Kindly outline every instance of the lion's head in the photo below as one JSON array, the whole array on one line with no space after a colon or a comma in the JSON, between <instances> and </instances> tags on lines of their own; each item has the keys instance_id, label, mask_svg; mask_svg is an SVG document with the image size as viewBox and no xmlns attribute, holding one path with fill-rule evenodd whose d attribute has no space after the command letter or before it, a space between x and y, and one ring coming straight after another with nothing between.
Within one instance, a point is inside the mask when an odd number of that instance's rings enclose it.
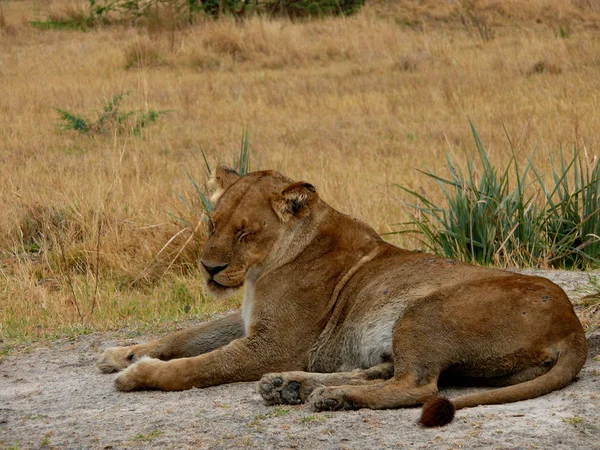
<instances>
[{"instance_id":1,"label":"lion's head","mask_svg":"<svg viewBox=\"0 0 600 450\"><path fill-rule=\"evenodd\" d=\"M259 273L264 266L273 260L272 256L280 250L289 231L304 217L308 215L319 198L313 185L302 182L295 182L274 171L266 171L254 172L241 177L235 171L219 165L211 181L216 192L212 198L216 205L209 219L209 237L203 248L200 265L210 291L215 294L224 295L242 286L248 273L252 271Z\"/></svg>"}]
</instances>

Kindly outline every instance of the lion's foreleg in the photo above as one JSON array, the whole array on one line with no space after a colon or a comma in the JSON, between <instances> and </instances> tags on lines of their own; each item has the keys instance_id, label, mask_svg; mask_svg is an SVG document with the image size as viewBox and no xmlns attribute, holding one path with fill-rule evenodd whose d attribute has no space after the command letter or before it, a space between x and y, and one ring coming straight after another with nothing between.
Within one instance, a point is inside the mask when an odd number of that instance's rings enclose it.
<instances>
[{"instance_id":1,"label":"lion's foreleg","mask_svg":"<svg viewBox=\"0 0 600 450\"><path fill-rule=\"evenodd\" d=\"M164 360L192 357L210 352L244 336L244 326L240 311L222 318L211 321L190 329L174 332L162 338L135 345L124 347L114 347L106 349L97 362L99 369L106 373L116 372L129 366L144 356Z\"/></svg>"},{"instance_id":2,"label":"lion's foreleg","mask_svg":"<svg viewBox=\"0 0 600 450\"><path fill-rule=\"evenodd\" d=\"M115 380L116 388L123 391L147 389L156 389L168 391L186 390L195 387L199 388L234 382L247 381L256 381L266 372L298 369L306 366L306 362L296 354L290 353L284 349L292 347L290 342L278 342L282 345L274 345L272 336L266 338L262 336L254 336L235 340L228 345L200 356L163 361L157 359L143 358L123 371Z\"/></svg>"}]
</instances>

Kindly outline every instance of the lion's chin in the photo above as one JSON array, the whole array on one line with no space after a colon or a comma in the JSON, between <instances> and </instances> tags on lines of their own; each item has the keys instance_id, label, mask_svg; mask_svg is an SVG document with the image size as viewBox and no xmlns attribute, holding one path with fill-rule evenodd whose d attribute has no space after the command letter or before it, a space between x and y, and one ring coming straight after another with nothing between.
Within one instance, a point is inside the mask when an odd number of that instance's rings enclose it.
<instances>
[{"instance_id":1,"label":"lion's chin","mask_svg":"<svg viewBox=\"0 0 600 450\"><path fill-rule=\"evenodd\" d=\"M208 291L215 296L221 298L225 298L231 296L243 286L243 282L238 285L228 286L223 285L217 282L212 279L208 279L206 283Z\"/></svg>"}]
</instances>

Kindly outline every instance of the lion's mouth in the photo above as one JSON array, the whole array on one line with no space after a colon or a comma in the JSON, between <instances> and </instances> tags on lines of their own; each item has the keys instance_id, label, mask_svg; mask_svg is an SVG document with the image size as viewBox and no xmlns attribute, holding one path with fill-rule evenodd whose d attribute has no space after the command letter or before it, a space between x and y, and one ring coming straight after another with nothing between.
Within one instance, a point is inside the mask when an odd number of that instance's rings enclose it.
<instances>
[{"instance_id":1,"label":"lion's mouth","mask_svg":"<svg viewBox=\"0 0 600 450\"><path fill-rule=\"evenodd\" d=\"M205 265L201 262L200 266L202 274L206 282L206 286L211 293L218 296L223 296L231 294L244 285L245 278L245 274L243 270L233 270L225 265L222 270L213 271L209 271Z\"/></svg>"}]
</instances>

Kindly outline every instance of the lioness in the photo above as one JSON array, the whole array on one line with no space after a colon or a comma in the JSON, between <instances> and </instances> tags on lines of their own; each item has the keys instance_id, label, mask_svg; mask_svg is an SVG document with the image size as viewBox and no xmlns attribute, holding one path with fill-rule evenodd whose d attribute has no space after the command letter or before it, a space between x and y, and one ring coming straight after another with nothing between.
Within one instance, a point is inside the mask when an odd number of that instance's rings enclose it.
<instances>
[{"instance_id":1,"label":"lioness","mask_svg":"<svg viewBox=\"0 0 600 450\"><path fill-rule=\"evenodd\" d=\"M242 177L230 169L219 167L215 174L217 204L210 218L210 235L203 249L201 265L209 291L222 296L246 286L241 310L220 319L143 344L107 349L97 363L102 372L122 371L114 382L122 392L140 389L182 390L231 382L259 380L258 391L268 404L309 402L316 411L362 408L392 408L425 404L420 423L431 427L451 422L455 409L530 399L564 387L573 380L585 362L587 352L584 332L564 291L547 279L465 264L433 255L403 250L383 241L371 227L335 210L320 199L313 185L291 180L274 171L254 172ZM460 396L449 401L438 396L439 377L455 382L507 387Z\"/></svg>"}]
</instances>

